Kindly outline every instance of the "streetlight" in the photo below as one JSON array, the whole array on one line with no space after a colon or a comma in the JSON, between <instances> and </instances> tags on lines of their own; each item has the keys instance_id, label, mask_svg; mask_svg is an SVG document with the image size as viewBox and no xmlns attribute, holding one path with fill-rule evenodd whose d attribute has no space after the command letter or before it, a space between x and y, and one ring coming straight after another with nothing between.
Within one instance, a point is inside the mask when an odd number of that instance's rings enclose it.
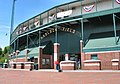
<instances>
[{"instance_id":1,"label":"streetlight","mask_svg":"<svg viewBox=\"0 0 120 84\"><path fill-rule=\"evenodd\" d=\"M14 15L15 3L16 0L13 0L12 7L11 19L11 23L10 32L10 43L11 41L11 35L13 31L14 23ZM10 45L10 50L9 55L11 52L11 47ZM10 59L11 61L11 56Z\"/></svg>"},{"instance_id":2,"label":"streetlight","mask_svg":"<svg viewBox=\"0 0 120 84\"><path fill-rule=\"evenodd\" d=\"M13 31L14 23L14 15L15 3L16 0L13 0L12 9L11 19L11 23L10 34L11 35Z\"/></svg>"},{"instance_id":3,"label":"streetlight","mask_svg":"<svg viewBox=\"0 0 120 84\"><path fill-rule=\"evenodd\" d=\"M11 41L11 35L13 31L14 23L14 15L15 3L16 0L13 0L12 9L11 19L11 23L10 34L10 43ZM11 45L10 47L10 54L11 52Z\"/></svg>"}]
</instances>

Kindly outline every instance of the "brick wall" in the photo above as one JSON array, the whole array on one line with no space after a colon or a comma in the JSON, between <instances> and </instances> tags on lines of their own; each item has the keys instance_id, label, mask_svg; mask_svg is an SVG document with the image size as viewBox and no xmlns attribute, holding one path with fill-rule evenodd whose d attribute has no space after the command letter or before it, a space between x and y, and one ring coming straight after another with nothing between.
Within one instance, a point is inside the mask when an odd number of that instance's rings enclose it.
<instances>
[{"instance_id":1,"label":"brick wall","mask_svg":"<svg viewBox=\"0 0 120 84\"><path fill-rule=\"evenodd\" d=\"M18 58L17 57L16 62L25 62L27 60L24 58Z\"/></svg>"},{"instance_id":2,"label":"brick wall","mask_svg":"<svg viewBox=\"0 0 120 84\"><path fill-rule=\"evenodd\" d=\"M110 60L115 59L119 59L119 52L106 52L102 53L94 53L92 54L97 54L98 56L98 60L101 60L101 70L112 70L112 61ZM83 54L84 56L84 60L81 61L83 62L85 60L90 60L91 58L92 53L87 54L89 53L85 54L87 53ZM85 67L84 65L82 69L86 68Z\"/></svg>"}]
</instances>

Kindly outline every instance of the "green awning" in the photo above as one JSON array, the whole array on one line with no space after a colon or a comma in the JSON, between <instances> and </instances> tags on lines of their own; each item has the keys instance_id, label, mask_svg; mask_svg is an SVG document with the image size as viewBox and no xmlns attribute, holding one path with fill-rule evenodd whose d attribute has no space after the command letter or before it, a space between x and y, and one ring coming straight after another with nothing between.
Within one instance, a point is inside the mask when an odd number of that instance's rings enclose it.
<instances>
[{"instance_id":1,"label":"green awning","mask_svg":"<svg viewBox=\"0 0 120 84\"><path fill-rule=\"evenodd\" d=\"M29 53L28 54L28 58L32 57L36 58L34 57L38 57L39 52L39 48L45 49L44 48L52 41L44 41L46 42L42 42L41 45L42 46L31 48Z\"/></svg>"},{"instance_id":2,"label":"green awning","mask_svg":"<svg viewBox=\"0 0 120 84\"><path fill-rule=\"evenodd\" d=\"M119 37L117 37L118 43L118 45L116 45L115 41L115 37L106 37L108 38L103 38L93 39L89 39L89 40L83 49L83 51L87 52L87 51L91 52L89 51L93 52L91 51L103 50L103 52L105 48L105 51L110 49L111 47L111 51L113 49L114 50L116 46L117 51L119 47L120 49L120 44ZM106 49L107 48L109 49Z\"/></svg>"},{"instance_id":3,"label":"green awning","mask_svg":"<svg viewBox=\"0 0 120 84\"><path fill-rule=\"evenodd\" d=\"M18 54L18 58L21 58L26 56L26 49L23 50L19 52L21 53Z\"/></svg>"},{"instance_id":4,"label":"green awning","mask_svg":"<svg viewBox=\"0 0 120 84\"><path fill-rule=\"evenodd\" d=\"M30 53L29 51L28 56L29 58L33 57L38 56L39 51L39 47L34 47L36 48L31 48Z\"/></svg>"},{"instance_id":5,"label":"green awning","mask_svg":"<svg viewBox=\"0 0 120 84\"><path fill-rule=\"evenodd\" d=\"M84 49L97 48L110 47L116 46L115 39L115 37L110 37L106 38L102 38L94 39L90 39L86 45L85 45ZM118 37L117 38L118 40Z\"/></svg>"}]
</instances>

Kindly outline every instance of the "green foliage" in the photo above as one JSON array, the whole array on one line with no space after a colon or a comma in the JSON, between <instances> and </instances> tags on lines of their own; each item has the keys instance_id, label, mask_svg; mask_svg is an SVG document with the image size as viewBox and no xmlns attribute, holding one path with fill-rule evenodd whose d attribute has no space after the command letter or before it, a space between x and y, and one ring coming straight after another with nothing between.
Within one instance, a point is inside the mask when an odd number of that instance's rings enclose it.
<instances>
[{"instance_id":1,"label":"green foliage","mask_svg":"<svg viewBox=\"0 0 120 84\"><path fill-rule=\"evenodd\" d=\"M8 52L6 46L4 49L4 54L6 54Z\"/></svg>"},{"instance_id":2,"label":"green foliage","mask_svg":"<svg viewBox=\"0 0 120 84\"><path fill-rule=\"evenodd\" d=\"M0 63L4 63L6 58L8 63L8 56L10 51L10 47L8 46L7 46L3 49L5 50L1 52L3 53L0 54Z\"/></svg>"},{"instance_id":3,"label":"green foliage","mask_svg":"<svg viewBox=\"0 0 120 84\"><path fill-rule=\"evenodd\" d=\"M2 55L2 48L0 48L0 55Z\"/></svg>"},{"instance_id":4,"label":"green foliage","mask_svg":"<svg viewBox=\"0 0 120 84\"><path fill-rule=\"evenodd\" d=\"M7 52L8 54L10 51L10 46L6 46Z\"/></svg>"}]
</instances>

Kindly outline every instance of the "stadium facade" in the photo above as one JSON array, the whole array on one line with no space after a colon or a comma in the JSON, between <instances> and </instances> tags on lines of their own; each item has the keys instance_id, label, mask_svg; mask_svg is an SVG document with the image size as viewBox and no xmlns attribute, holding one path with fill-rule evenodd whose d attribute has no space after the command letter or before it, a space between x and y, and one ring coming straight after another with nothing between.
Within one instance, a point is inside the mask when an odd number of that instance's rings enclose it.
<instances>
[{"instance_id":1,"label":"stadium facade","mask_svg":"<svg viewBox=\"0 0 120 84\"><path fill-rule=\"evenodd\" d=\"M69 60L75 60L77 57L80 61L80 69L90 69L101 70L120 69L120 37L120 0L76 0L78 1L74 1L56 6L40 14L35 16L24 22L18 25L11 35L10 45L11 47L11 61L13 61L17 63L24 62L31 62L38 63L38 68L40 69L47 68L47 69L51 68L55 68L54 66L55 61L60 60L58 61Z\"/></svg>"}]
</instances>

